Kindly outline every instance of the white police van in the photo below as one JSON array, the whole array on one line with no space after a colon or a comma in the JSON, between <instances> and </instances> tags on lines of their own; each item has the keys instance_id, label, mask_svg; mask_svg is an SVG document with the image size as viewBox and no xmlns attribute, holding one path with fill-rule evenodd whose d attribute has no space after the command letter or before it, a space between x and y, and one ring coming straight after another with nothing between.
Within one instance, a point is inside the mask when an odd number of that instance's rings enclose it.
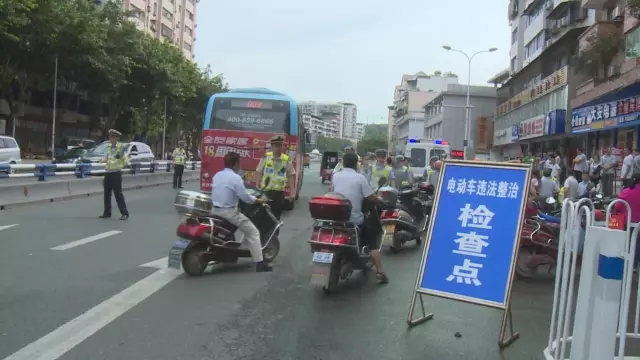
<instances>
[{"instance_id":1,"label":"white police van","mask_svg":"<svg viewBox=\"0 0 640 360\"><path fill-rule=\"evenodd\" d=\"M411 159L410 167L415 177L419 177L423 175L425 168L429 170L434 158L442 160L451 158L451 150L447 141L440 139L419 139L411 138L407 140L404 155Z\"/></svg>"}]
</instances>

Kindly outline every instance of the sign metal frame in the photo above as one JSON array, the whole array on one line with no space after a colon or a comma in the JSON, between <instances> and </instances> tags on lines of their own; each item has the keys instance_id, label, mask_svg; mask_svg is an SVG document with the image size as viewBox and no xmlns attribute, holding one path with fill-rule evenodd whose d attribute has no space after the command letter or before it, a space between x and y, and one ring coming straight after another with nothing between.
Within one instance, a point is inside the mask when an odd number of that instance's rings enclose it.
<instances>
[{"instance_id":1,"label":"sign metal frame","mask_svg":"<svg viewBox=\"0 0 640 360\"><path fill-rule=\"evenodd\" d=\"M514 331L511 307L511 294L515 272L522 228L525 216L526 205L528 198L528 190L531 185L531 173L532 169L530 164L460 160L445 160L443 166L438 183L442 184L445 177L447 165L462 165L466 167L503 169L521 169L526 176L521 201L518 227L515 236L514 245L508 277L504 304L499 304L463 296L455 296L451 294L430 290L421 289L421 281L424 275L427 257L432 239L432 231L437 215L439 202L443 189L442 185L436 191L432 213L429 222L429 230L427 234L420 266L413 291L407 321L408 327L412 327L426 322L434 318L435 314L426 312L423 296L426 295L449 299L496 309L502 312L502 318L498 340L498 344L501 349L508 347L519 338L520 334ZM418 299L422 315L414 319L414 314ZM507 326L509 326L509 334L507 334Z\"/></svg>"}]
</instances>

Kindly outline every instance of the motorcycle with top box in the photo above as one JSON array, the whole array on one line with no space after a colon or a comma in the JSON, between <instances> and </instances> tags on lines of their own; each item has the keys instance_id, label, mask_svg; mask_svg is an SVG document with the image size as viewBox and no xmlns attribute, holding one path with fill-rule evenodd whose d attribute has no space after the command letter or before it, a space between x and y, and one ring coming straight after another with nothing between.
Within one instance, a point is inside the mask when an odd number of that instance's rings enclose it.
<instances>
[{"instance_id":1,"label":"motorcycle with top box","mask_svg":"<svg viewBox=\"0 0 640 360\"><path fill-rule=\"evenodd\" d=\"M251 254L248 248L235 238L237 227L222 217L210 214L213 206L209 195L193 191L180 191L176 196L174 206L178 213L184 216L184 220L179 224L176 233L179 239L171 249L169 259L169 267L180 269L181 266L189 276L201 276L210 263L235 263L240 258L251 258ZM272 214L268 202L262 203L247 204L239 201L238 210L250 219L260 232L264 261L271 262L277 257L280 247L278 236L278 230L283 224ZM263 191L253 187L247 187L247 192L258 198L264 197Z\"/></svg>"}]
</instances>

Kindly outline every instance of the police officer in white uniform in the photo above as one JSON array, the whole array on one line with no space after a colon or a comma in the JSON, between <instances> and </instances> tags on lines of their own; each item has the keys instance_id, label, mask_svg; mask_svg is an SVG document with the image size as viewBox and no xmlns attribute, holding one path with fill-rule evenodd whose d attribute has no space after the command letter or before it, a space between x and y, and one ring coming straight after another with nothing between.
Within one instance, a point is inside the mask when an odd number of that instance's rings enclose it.
<instances>
[{"instance_id":1,"label":"police officer in white uniform","mask_svg":"<svg viewBox=\"0 0 640 360\"><path fill-rule=\"evenodd\" d=\"M121 214L120 220L127 220L129 216L122 190L122 169L130 165L125 151L126 147L118 141L122 135L118 130L111 129L108 131L109 137L109 145L106 150L104 159L105 167L105 173L103 181L104 193L104 208L103 213L99 218L111 218L111 197L113 192L118 207Z\"/></svg>"},{"instance_id":2,"label":"police officer in white uniform","mask_svg":"<svg viewBox=\"0 0 640 360\"><path fill-rule=\"evenodd\" d=\"M249 218L240 212L237 206L239 199L248 204L264 202L263 200L255 197L248 193L244 185L244 181L238 173L240 169L240 155L233 152L228 152L224 158L224 164L225 168L214 175L212 181L212 189L211 196L213 205L212 214L224 218L237 227L244 235L244 239L247 243L252 256L252 260L256 263L256 272L262 272L271 271L272 267L263 261L262 247L259 231Z\"/></svg>"}]
</instances>

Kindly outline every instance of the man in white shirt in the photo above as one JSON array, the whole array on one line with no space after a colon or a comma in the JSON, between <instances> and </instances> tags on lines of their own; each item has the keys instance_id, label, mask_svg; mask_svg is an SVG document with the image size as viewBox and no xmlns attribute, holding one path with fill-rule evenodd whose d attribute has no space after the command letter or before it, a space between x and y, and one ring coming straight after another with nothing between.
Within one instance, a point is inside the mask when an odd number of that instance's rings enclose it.
<instances>
[{"instance_id":1,"label":"man in white shirt","mask_svg":"<svg viewBox=\"0 0 640 360\"><path fill-rule=\"evenodd\" d=\"M624 152L625 156L623 160L621 172L621 178L624 186L629 186L632 179L633 173L633 160L634 156L631 149L625 149Z\"/></svg>"},{"instance_id":2,"label":"man in white shirt","mask_svg":"<svg viewBox=\"0 0 640 360\"><path fill-rule=\"evenodd\" d=\"M353 153L346 153L343 158L343 170L333 175L331 189L334 192L339 193L351 201L352 208L350 221L360 228L359 246L368 246L371 250L371 256L377 271L376 278L380 281L385 283L388 282L388 278L382 270L382 265L379 250L379 236L376 236L374 229L369 229L365 224L365 217L362 211L362 204L365 199L376 202L381 201L375 193L364 176L356 171L358 164L358 156Z\"/></svg>"},{"instance_id":3,"label":"man in white shirt","mask_svg":"<svg viewBox=\"0 0 640 360\"><path fill-rule=\"evenodd\" d=\"M615 170L617 166L617 161L616 157L612 156L612 151L609 146L604 154L601 159L601 166L602 170L601 177L601 181L603 193L603 196L608 197L612 196L613 192L613 183L615 176Z\"/></svg>"},{"instance_id":4,"label":"man in white shirt","mask_svg":"<svg viewBox=\"0 0 640 360\"><path fill-rule=\"evenodd\" d=\"M588 173L589 167L586 157L582 148L577 148L577 154L573 161L573 168L574 176L578 182L582 181L582 173Z\"/></svg>"},{"instance_id":5,"label":"man in white shirt","mask_svg":"<svg viewBox=\"0 0 640 360\"><path fill-rule=\"evenodd\" d=\"M567 178L564 183L564 198L569 199L573 201L577 201L579 197L579 193L578 190L579 184L576 178L574 177L573 170L569 169L567 171Z\"/></svg>"},{"instance_id":6,"label":"man in white shirt","mask_svg":"<svg viewBox=\"0 0 640 360\"><path fill-rule=\"evenodd\" d=\"M541 180L540 189L540 194L546 198L553 197L557 194L560 190L559 186L557 182L553 180L551 174L552 172L550 168L543 169L543 176Z\"/></svg>"},{"instance_id":7,"label":"man in white shirt","mask_svg":"<svg viewBox=\"0 0 640 360\"><path fill-rule=\"evenodd\" d=\"M211 196L213 205L212 214L224 218L236 226L244 235L244 239L248 244L253 260L256 264L256 272L267 272L272 270L272 267L263 261L262 247L259 231L249 218L240 212L237 207L239 199L248 204L257 203L262 203L263 200L255 197L247 192L242 179L237 173L240 169L240 157L238 153L230 152L224 156L224 164L225 168L214 175L212 181L212 191Z\"/></svg>"},{"instance_id":8,"label":"man in white shirt","mask_svg":"<svg viewBox=\"0 0 640 360\"><path fill-rule=\"evenodd\" d=\"M581 182L578 185L578 196L581 198L589 195L589 194L593 187L593 183L589 181L590 177L588 173L583 173L583 177Z\"/></svg>"}]
</instances>

